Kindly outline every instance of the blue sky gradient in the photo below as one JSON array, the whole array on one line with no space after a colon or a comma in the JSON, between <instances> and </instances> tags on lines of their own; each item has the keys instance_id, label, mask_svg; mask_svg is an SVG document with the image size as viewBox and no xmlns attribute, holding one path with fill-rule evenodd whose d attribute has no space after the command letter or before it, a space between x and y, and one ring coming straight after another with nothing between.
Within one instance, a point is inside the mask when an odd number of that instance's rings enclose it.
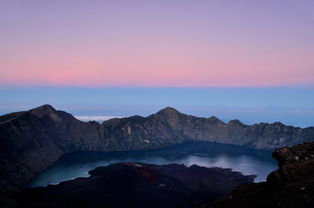
<instances>
[{"instance_id":1,"label":"blue sky gradient","mask_svg":"<svg viewBox=\"0 0 314 208\"><path fill-rule=\"evenodd\" d=\"M139 115L146 116L168 106L176 108L182 112L198 116L208 117L213 115L218 117L225 121L232 119L239 119L248 124L262 122L272 122L279 121L287 124L305 127L306 126L314 126L314 87L280 87L258 88L133 88L122 87L108 88L90 88L68 87L6 87L4 86L0 88L0 114L4 114L15 111L26 110L44 104L52 104L55 108L64 110L74 115L87 116L124 116Z\"/></svg>"}]
</instances>

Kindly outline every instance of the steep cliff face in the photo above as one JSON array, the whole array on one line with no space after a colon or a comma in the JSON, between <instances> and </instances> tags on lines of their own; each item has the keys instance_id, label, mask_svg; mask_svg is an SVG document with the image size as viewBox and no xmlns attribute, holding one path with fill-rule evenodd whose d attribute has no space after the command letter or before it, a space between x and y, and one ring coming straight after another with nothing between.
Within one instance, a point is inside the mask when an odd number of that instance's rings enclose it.
<instances>
[{"instance_id":1,"label":"steep cliff face","mask_svg":"<svg viewBox=\"0 0 314 208\"><path fill-rule=\"evenodd\" d=\"M277 159L279 163L279 168L268 176L267 181L262 183L240 186L226 196L220 199L213 204L208 206L208 208L233 208L246 207L269 208L275 208L279 207L286 208L312 208L314 203L314 142L313 142L291 147L280 148L273 152L273 157Z\"/></svg>"},{"instance_id":2,"label":"steep cliff face","mask_svg":"<svg viewBox=\"0 0 314 208\"><path fill-rule=\"evenodd\" d=\"M98 132L99 124L87 123L81 122L77 120L71 115L61 111L57 111L50 106L46 105L26 112L22 112L1 121L0 126L0 166L1 180L6 179L8 183L19 186L30 180L35 174L41 172L55 162L63 154L78 150L83 150L101 149L101 141Z\"/></svg>"},{"instance_id":3,"label":"steep cliff face","mask_svg":"<svg viewBox=\"0 0 314 208\"><path fill-rule=\"evenodd\" d=\"M193 141L208 141L241 145L257 149L271 150L276 147L298 144L307 141L314 140L314 128L307 128L303 129L284 125L280 123L268 124L261 123L250 126L242 124L239 120L235 120L225 123L214 117L202 118L183 114L172 108L166 108L145 118L137 116L106 121L101 124L94 122L81 122L68 113L56 110L47 104L29 111L14 113L0 117L0 184L2 188L8 185L21 186L31 179L35 174L42 171L51 165L61 156L68 153L83 151L109 151L142 150L156 149L176 144Z\"/></svg>"}]
</instances>

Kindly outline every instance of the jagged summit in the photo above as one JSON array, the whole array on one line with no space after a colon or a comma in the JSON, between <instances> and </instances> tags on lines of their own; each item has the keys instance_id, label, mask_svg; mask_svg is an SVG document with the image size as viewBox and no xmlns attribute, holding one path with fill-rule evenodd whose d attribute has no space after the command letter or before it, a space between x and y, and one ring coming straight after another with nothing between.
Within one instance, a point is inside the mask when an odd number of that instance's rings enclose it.
<instances>
[{"instance_id":1,"label":"jagged summit","mask_svg":"<svg viewBox=\"0 0 314 208\"><path fill-rule=\"evenodd\" d=\"M41 118L45 115L55 113L56 111L51 105L47 104L40 106L32 109L28 111L24 111L16 112L11 113L0 116L0 123L3 122L7 122L13 120L26 113L32 113L30 114L37 116L35 117Z\"/></svg>"},{"instance_id":2,"label":"jagged summit","mask_svg":"<svg viewBox=\"0 0 314 208\"><path fill-rule=\"evenodd\" d=\"M230 120L228 123L228 124L237 125L243 126L244 125L241 121L237 119L232 119L234 120Z\"/></svg>"},{"instance_id":3,"label":"jagged summit","mask_svg":"<svg viewBox=\"0 0 314 208\"><path fill-rule=\"evenodd\" d=\"M219 124L219 123L223 124L225 123L221 121L221 120L214 116L212 116L208 118L209 121L215 124Z\"/></svg>"},{"instance_id":4,"label":"jagged summit","mask_svg":"<svg viewBox=\"0 0 314 208\"><path fill-rule=\"evenodd\" d=\"M44 116L48 116L52 119L58 121L56 120L60 120L62 119L58 116L57 111L57 110L50 105L49 104L45 104L45 105L40 106L29 111L31 114L39 118L43 118Z\"/></svg>"},{"instance_id":5,"label":"jagged summit","mask_svg":"<svg viewBox=\"0 0 314 208\"><path fill-rule=\"evenodd\" d=\"M47 112L55 112L56 110L56 109L52 107L52 106L48 104L43 104L45 105L42 105L38 107L31 109L30 112L34 113L32 114Z\"/></svg>"},{"instance_id":6,"label":"jagged summit","mask_svg":"<svg viewBox=\"0 0 314 208\"><path fill-rule=\"evenodd\" d=\"M181 114L179 111L174 108L170 107L167 107L157 112L157 114L163 114L167 115L176 114Z\"/></svg>"}]
</instances>

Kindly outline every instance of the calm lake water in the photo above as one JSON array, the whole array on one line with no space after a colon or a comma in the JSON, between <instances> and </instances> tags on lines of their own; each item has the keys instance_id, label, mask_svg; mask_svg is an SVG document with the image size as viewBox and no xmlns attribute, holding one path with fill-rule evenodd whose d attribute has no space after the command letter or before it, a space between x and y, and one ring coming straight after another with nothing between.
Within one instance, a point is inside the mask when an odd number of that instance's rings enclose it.
<instances>
[{"instance_id":1,"label":"calm lake water","mask_svg":"<svg viewBox=\"0 0 314 208\"><path fill-rule=\"evenodd\" d=\"M50 184L54 184L79 177L89 177L88 171L99 166L105 166L113 163L122 162L139 162L155 164L168 164L172 163L185 164L186 166L190 166L194 164L205 167L215 167L230 168L246 175L251 174L257 175L255 182L265 181L268 174L277 168L277 163L271 156L271 152L265 151L257 151L238 146L213 143L191 143L187 144L176 145L165 149L160 150L137 152L124 152L102 153L76 153L69 155L63 157L59 160L50 168L38 175L28 186L31 187L46 186Z\"/></svg>"}]
</instances>

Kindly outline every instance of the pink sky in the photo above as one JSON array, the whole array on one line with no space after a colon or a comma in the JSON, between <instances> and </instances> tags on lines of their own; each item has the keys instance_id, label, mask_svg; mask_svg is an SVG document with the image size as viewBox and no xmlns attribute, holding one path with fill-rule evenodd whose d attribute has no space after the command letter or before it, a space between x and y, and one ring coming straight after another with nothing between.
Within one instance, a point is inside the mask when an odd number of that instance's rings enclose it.
<instances>
[{"instance_id":1,"label":"pink sky","mask_svg":"<svg viewBox=\"0 0 314 208\"><path fill-rule=\"evenodd\" d=\"M45 1L31 0L26 3L22 1L1 1L0 6L0 85L42 85L65 86L229 86L291 86L314 85L314 1L261 1L225 1L190 1L184 0L164 1L135 1L131 4L127 1Z\"/></svg>"}]
</instances>

